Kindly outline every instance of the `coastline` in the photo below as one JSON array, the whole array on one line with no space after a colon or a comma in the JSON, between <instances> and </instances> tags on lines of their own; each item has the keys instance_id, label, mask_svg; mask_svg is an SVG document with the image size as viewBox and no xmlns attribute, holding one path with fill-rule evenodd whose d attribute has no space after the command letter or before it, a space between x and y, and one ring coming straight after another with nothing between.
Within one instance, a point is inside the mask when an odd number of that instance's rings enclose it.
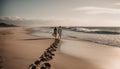
<instances>
[{"instance_id":1,"label":"coastline","mask_svg":"<svg viewBox=\"0 0 120 69\"><path fill-rule=\"evenodd\" d=\"M55 57L50 62L50 63L52 67L51 69L119 69L120 55L120 48L116 47L109 46L95 43L83 41L69 40L62 39L62 43L61 43L59 48L55 53ZM7 30L12 33L11 34L1 35L0 37L1 42L0 43L0 49L3 60L3 65L4 69L27 69L29 65L35 61L45 50L47 48L53 43L54 39L51 37L47 37L43 35L45 33L40 33L44 36L33 36L27 33L26 28L20 27L15 27L13 28L1 28L0 30Z\"/></svg>"}]
</instances>

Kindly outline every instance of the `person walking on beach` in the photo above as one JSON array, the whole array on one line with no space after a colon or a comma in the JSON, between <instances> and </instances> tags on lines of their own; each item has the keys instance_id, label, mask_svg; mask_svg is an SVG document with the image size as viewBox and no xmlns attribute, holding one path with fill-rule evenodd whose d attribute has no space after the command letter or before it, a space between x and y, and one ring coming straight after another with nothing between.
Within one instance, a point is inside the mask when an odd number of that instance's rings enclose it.
<instances>
[{"instance_id":1,"label":"person walking on beach","mask_svg":"<svg viewBox=\"0 0 120 69\"><path fill-rule=\"evenodd\" d=\"M60 25L58 28L58 34L59 34L58 38L61 39L62 35L62 27Z\"/></svg>"},{"instance_id":2,"label":"person walking on beach","mask_svg":"<svg viewBox=\"0 0 120 69\"><path fill-rule=\"evenodd\" d=\"M52 35L56 38L57 36L57 28L55 27Z\"/></svg>"}]
</instances>

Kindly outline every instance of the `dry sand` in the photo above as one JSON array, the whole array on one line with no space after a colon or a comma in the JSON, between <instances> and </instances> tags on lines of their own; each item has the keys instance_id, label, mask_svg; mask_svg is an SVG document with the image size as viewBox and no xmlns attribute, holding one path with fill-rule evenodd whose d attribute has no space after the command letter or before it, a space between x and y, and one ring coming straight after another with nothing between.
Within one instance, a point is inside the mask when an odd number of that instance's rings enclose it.
<instances>
[{"instance_id":1,"label":"dry sand","mask_svg":"<svg viewBox=\"0 0 120 69\"><path fill-rule=\"evenodd\" d=\"M37 59L39 58L37 57L41 57L40 56L49 45L52 44L53 40L53 38L48 38L40 37L42 38L36 37L31 36L27 34L25 33L27 33L24 28L19 27L17 28L0 28L1 33L7 32L9 31L12 34L1 34L0 37L0 54L2 57L3 61L3 65L4 69L27 69L29 65L35 61ZM3 31L4 29L4 32Z\"/></svg>"},{"instance_id":2,"label":"dry sand","mask_svg":"<svg viewBox=\"0 0 120 69\"><path fill-rule=\"evenodd\" d=\"M26 31L25 32L25 28L18 27L14 28L16 27L12 28L0 28L0 33L3 33L1 34L0 35L0 56L2 56L3 61L3 65L4 69L27 69L29 64L33 63L44 51L44 50L50 46L54 40L51 36L51 38L41 37L34 36L28 35ZM67 55L63 52L61 52L61 50L62 42L60 45L60 48L56 51L54 59L50 61L51 65L52 65L52 69L106 69L108 68L104 68L93 63L89 61L89 59L82 57L74 57L71 55ZM90 47L86 46L84 47L79 47L84 50L92 51L92 49ZM88 43L89 44L84 44L84 42L82 42L78 45L82 46L83 45L97 46L96 44L92 44ZM69 44L72 43L73 46L76 43L74 42L69 42L67 41ZM87 52L85 51L80 51L83 52ZM117 55L113 55L114 57ZM96 52L98 49L97 47L97 49ZM118 55L117 58L119 57ZM94 47L93 49L95 49Z\"/></svg>"}]
</instances>

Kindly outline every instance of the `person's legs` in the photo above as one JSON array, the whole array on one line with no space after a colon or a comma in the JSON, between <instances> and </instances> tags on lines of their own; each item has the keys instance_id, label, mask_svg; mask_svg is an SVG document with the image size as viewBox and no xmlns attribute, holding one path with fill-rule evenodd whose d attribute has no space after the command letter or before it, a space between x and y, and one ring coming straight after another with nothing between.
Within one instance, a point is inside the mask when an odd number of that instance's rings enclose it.
<instances>
[{"instance_id":1,"label":"person's legs","mask_svg":"<svg viewBox=\"0 0 120 69\"><path fill-rule=\"evenodd\" d=\"M58 31L58 39L60 39L60 33Z\"/></svg>"},{"instance_id":2,"label":"person's legs","mask_svg":"<svg viewBox=\"0 0 120 69\"><path fill-rule=\"evenodd\" d=\"M61 39L61 35L63 34L59 33L59 39Z\"/></svg>"},{"instance_id":3,"label":"person's legs","mask_svg":"<svg viewBox=\"0 0 120 69\"><path fill-rule=\"evenodd\" d=\"M55 40L57 38L57 34L55 32Z\"/></svg>"}]
</instances>

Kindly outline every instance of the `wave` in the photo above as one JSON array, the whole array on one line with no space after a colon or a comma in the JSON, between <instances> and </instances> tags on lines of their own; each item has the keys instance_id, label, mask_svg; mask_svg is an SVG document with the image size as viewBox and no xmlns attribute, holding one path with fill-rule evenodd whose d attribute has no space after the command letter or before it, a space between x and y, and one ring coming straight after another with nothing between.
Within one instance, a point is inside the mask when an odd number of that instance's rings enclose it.
<instances>
[{"instance_id":1,"label":"wave","mask_svg":"<svg viewBox=\"0 0 120 69\"><path fill-rule=\"evenodd\" d=\"M68 36L68 37L76 40L83 41L91 42L101 44L113 46L120 47L120 38L118 38L115 36L116 37L112 36L108 36L107 38L107 35L102 36L100 35L86 35L82 36L84 35L76 36L72 35L74 36Z\"/></svg>"},{"instance_id":2,"label":"wave","mask_svg":"<svg viewBox=\"0 0 120 69\"><path fill-rule=\"evenodd\" d=\"M76 27L70 27L72 28L67 28L73 31L79 32L90 33L103 34L120 34L120 28L101 28L103 27L99 28L101 27L95 28L86 28L88 27L84 28Z\"/></svg>"},{"instance_id":3,"label":"wave","mask_svg":"<svg viewBox=\"0 0 120 69\"><path fill-rule=\"evenodd\" d=\"M63 28L63 32L62 39L72 39L81 41L85 41L97 43L107 45L113 46L120 47L120 34L118 34L119 32L119 28L115 29L116 28L87 28L73 27L68 27L66 28L67 27ZM52 34L53 28L32 28L31 30L33 31L31 33L38 36L43 35L44 37L45 35L45 34L48 34L48 35L46 35L47 36L50 36L51 37L49 34L51 34ZM109 32L111 33L106 33L106 31ZM44 36L43 34L41 34L41 32L44 33ZM102 33L97 33L100 32Z\"/></svg>"}]
</instances>

